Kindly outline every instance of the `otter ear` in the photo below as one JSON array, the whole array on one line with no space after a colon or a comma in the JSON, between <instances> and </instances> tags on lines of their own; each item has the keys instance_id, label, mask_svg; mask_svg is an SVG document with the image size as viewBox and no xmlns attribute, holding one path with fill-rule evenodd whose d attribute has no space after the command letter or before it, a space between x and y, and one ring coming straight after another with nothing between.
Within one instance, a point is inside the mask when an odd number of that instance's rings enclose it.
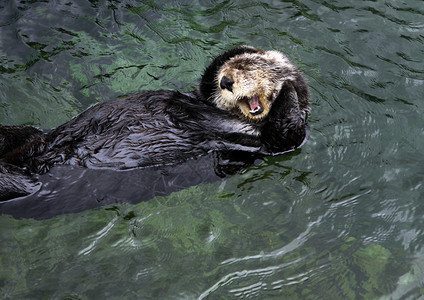
<instances>
[{"instance_id":1,"label":"otter ear","mask_svg":"<svg viewBox=\"0 0 424 300\"><path fill-rule=\"evenodd\" d=\"M220 68L228 61L232 58L238 55L246 53L263 53L264 51L260 49L250 46L244 45L232 49L222 54L214 59L210 65L206 68L201 80L199 88L200 95L204 100L209 99L216 89L218 84L216 80L217 75Z\"/></svg>"}]
</instances>

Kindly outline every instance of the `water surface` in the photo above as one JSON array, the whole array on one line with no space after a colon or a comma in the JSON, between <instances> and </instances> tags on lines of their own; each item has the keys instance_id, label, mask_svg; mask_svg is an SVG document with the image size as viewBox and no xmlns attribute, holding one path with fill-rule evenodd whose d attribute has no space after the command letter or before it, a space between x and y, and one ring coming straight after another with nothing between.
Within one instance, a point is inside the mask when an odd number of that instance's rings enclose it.
<instances>
[{"instance_id":1,"label":"water surface","mask_svg":"<svg viewBox=\"0 0 424 300\"><path fill-rule=\"evenodd\" d=\"M8 214L0 215L0 299L11 299L343 299L417 299L424 293L424 212L423 199L424 161L422 153L424 146L424 9L420 0L400 1L211 1L58 1L0 1L0 123L11 125L32 125L47 129L61 124L93 104L148 89L178 89L184 92L194 89L204 68L213 57L236 45L248 44L265 49L280 49L304 72L312 91L311 136L306 146L290 154L267 158L238 175L219 180L207 181L145 202L112 204L40 220L31 218L17 219ZM136 184L144 185L141 177Z\"/></svg>"}]
</instances>

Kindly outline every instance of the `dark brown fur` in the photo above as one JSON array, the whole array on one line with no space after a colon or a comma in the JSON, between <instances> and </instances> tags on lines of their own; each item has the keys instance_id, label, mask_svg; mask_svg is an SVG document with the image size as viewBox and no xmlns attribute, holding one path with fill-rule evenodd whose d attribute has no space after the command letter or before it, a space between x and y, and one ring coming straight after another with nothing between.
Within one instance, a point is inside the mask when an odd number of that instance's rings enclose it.
<instances>
[{"instance_id":1,"label":"dark brown fur","mask_svg":"<svg viewBox=\"0 0 424 300\"><path fill-rule=\"evenodd\" d=\"M252 47L242 46L229 51L216 58L206 70L198 90L188 94L170 91L156 91L146 92L96 105L64 124L46 133L40 131L32 127L16 127L0 126L0 201L34 192L38 185L32 178L32 174L43 174L56 164L71 164L94 168L124 169L176 164L212 151L241 151L268 155L290 151L300 146L307 136L307 113L309 109L309 92L303 76L291 64L287 74L288 78L276 83L281 87L270 100L270 111L258 121L242 117L233 111L224 109L214 101L219 90L217 77L225 63L234 58L243 60L243 55L268 53ZM242 70L247 66L236 64L235 68ZM280 73L285 74L283 68Z\"/></svg>"}]
</instances>

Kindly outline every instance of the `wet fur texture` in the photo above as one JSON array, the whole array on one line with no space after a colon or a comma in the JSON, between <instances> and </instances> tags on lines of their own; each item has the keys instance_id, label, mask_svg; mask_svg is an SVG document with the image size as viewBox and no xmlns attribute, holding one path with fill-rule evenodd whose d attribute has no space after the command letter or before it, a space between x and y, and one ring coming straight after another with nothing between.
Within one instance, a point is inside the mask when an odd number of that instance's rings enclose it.
<instances>
[{"instance_id":1,"label":"wet fur texture","mask_svg":"<svg viewBox=\"0 0 424 300\"><path fill-rule=\"evenodd\" d=\"M126 169L176 164L212 151L239 151L269 155L290 151L300 146L307 134L307 116L309 109L309 92L303 76L284 55L276 51L265 51L248 46L240 46L217 57L205 71L197 90L186 94L175 91L151 91L95 105L66 123L45 133L28 126L0 126L0 201L29 194L37 190L39 185L31 175L44 173L57 164L72 164L92 168Z\"/></svg>"}]
</instances>

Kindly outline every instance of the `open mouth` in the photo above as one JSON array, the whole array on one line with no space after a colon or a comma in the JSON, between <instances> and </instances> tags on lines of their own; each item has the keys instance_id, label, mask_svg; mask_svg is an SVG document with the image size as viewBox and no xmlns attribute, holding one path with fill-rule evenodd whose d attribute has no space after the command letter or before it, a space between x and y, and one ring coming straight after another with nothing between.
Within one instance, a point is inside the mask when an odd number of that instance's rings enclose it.
<instances>
[{"instance_id":1,"label":"open mouth","mask_svg":"<svg viewBox=\"0 0 424 300\"><path fill-rule=\"evenodd\" d=\"M261 114L264 110L264 109L259 100L259 97L255 95L256 96L254 96L250 98L246 98L246 100L245 100L249 107L249 111L251 115L256 115Z\"/></svg>"}]
</instances>

